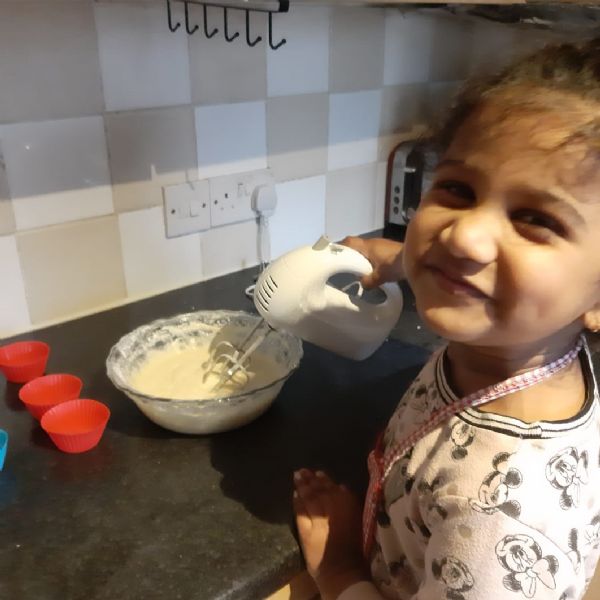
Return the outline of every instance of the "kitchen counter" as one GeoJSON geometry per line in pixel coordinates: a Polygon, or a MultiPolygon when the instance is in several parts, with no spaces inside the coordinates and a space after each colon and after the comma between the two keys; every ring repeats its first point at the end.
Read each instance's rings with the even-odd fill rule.
{"type": "Polygon", "coordinates": [[[0,374],[0,427],[10,432],[8,455],[0,479],[0,598],[8,600],[160,600],[262,599],[304,569],[294,532],[291,504],[293,470],[303,466],[323,469],[361,494],[367,481],[365,458],[376,435],[437,341],[421,328],[410,299],[392,336],[374,356],[358,364],[306,344],[302,363],[266,414],[240,430],[208,436],[186,436],[164,430],[150,422],[106,377],[104,362],[110,348],[122,335],[151,320],[193,310],[225,308],[255,311],[242,290],[253,281],[254,270],[247,270],[14,338],[44,340],[52,346],[47,372],[70,372],[84,379],[83,396],[97,399],[109,405],[112,415],[100,445],[88,453],[73,455],[60,453],[18,400],[18,384],[7,384],[0,374]]]}

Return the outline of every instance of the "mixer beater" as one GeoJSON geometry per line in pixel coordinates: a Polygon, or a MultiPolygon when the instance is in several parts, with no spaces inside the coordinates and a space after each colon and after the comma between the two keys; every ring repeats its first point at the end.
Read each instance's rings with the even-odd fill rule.
{"type": "Polygon", "coordinates": [[[241,387],[247,384],[253,373],[250,369],[250,358],[252,354],[270,333],[272,329],[264,319],[260,319],[238,346],[228,341],[222,341],[215,347],[213,355],[203,366],[205,372],[202,381],[206,381],[211,374],[215,374],[219,377],[211,391],[215,391],[221,388],[228,382],[234,380],[241,387]]]}

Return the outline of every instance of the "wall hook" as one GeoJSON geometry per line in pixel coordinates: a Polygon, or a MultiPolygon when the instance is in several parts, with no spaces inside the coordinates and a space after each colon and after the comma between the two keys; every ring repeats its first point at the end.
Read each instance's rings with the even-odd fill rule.
{"type": "Polygon", "coordinates": [[[173,22],[171,9],[170,0],[166,0],[167,2],[168,25],[168,26],[171,32],[174,32],[180,27],[181,23],[179,22],[174,25],[173,22]]]}
{"type": "Polygon", "coordinates": [[[274,45],[273,43],[272,34],[272,12],[269,12],[268,16],[269,42],[269,46],[270,46],[272,50],[276,50],[286,43],[287,41],[284,37],[281,41],[274,45]]]}
{"type": "Polygon", "coordinates": [[[207,12],[207,5],[203,4],[204,27],[204,31],[206,38],[211,38],[218,33],[218,28],[215,27],[212,32],[209,33],[208,29],[207,12]]]}
{"type": "Polygon", "coordinates": [[[184,2],[185,14],[185,27],[188,34],[191,35],[197,31],[199,27],[196,23],[192,29],[190,29],[189,20],[189,11],[188,2],[184,2]]]}
{"type": "Polygon", "coordinates": [[[248,46],[253,47],[257,44],[262,40],[262,36],[258,36],[255,40],[251,41],[250,38],[250,11],[251,10],[247,9],[245,10],[246,14],[246,42],[248,46]]]}
{"type": "Polygon", "coordinates": [[[239,32],[235,32],[232,36],[229,36],[228,27],[228,10],[225,6],[223,9],[224,13],[224,36],[227,42],[231,42],[236,39],[239,35],[239,32]]]}

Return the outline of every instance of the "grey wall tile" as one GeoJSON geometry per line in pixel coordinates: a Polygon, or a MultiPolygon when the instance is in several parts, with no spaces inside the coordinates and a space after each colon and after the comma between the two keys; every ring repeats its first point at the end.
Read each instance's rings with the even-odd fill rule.
{"type": "Polygon", "coordinates": [[[119,301],[126,297],[119,232],[116,215],[30,231],[16,236],[32,324],[63,318],[119,301]]]}
{"type": "Polygon", "coordinates": [[[468,67],[469,75],[481,75],[490,74],[499,70],[509,62],[513,52],[517,30],[512,27],[497,23],[490,23],[482,22],[473,28],[472,43],[468,67]]]}
{"type": "Polygon", "coordinates": [[[444,120],[453,102],[463,83],[462,81],[447,81],[449,82],[432,83],[427,86],[426,113],[427,121],[431,123],[436,124],[444,120]]]}
{"type": "Polygon", "coordinates": [[[41,2],[0,2],[0,122],[11,122],[72,117],[96,114],[104,109],[97,43],[92,4],[81,2],[41,2]]]}
{"type": "Polygon", "coordinates": [[[385,14],[383,10],[368,8],[352,8],[344,7],[332,11],[331,16],[330,51],[330,92],[337,92],[355,91],[378,88],[382,86],[383,82],[385,31],[385,14]]]}
{"type": "Polygon", "coordinates": [[[5,235],[13,233],[16,230],[15,221],[11,200],[3,196],[2,190],[0,188],[0,235],[5,235]]]}
{"type": "Polygon", "coordinates": [[[196,104],[216,104],[262,100],[266,98],[267,91],[266,44],[267,37],[266,14],[250,14],[250,35],[252,40],[260,34],[263,40],[253,47],[247,46],[245,32],[245,13],[238,10],[228,10],[229,35],[239,32],[239,36],[231,43],[226,41],[223,34],[224,28],[223,10],[209,6],[207,11],[209,32],[216,27],[220,31],[213,37],[207,40],[203,31],[203,14],[200,6],[188,5],[192,23],[199,24],[199,30],[189,37],[189,46],[192,102],[196,104]]]}
{"type": "MultiPolygon", "coordinates": [[[[168,27],[165,2],[147,2],[136,5],[126,2],[110,4],[98,1],[93,4],[98,37],[99,57],[102,75],[104,96],[107,110],[127,110],[189,104],[191,100],[187,35],[182,29],[173,34],[168,27]]],[[[182,10],[182,4],[173,2],[175,12],[182,10]]]]}
{"type": "Polygon", "coordinates": [[[267,137],[268,163],[272,170],[277,181],[296,179],[325,173],[327,168],[328,121],[329,103],[328,94],[308,94],[296,96],[287,96],[271,98],[267,101],[267,137]]]}
{"type": "Polygon", "coordinates": [[[414,124],[421,123],[426,117],[427,84],[416,83],[384,87],[382,97],[382,108],[380,126],[380,134],[386,134],[397,133],[411,128],[414,124]]]}
{"type": "Polygon", "coordinates": [[[16,230],[15,218],[9,189],[7,173],[1,145],[0,146],[0,235],[4,235],[12,233],[16,230]]]}
{"type": "Polygon", "coordinates": [[[105,114],[111,176],[113,184],[113,199],[116,212],[123,212],[162,204],[162,186],[182,182],[191,177],[195,178],[197,166],[194,116],[192,107],[174,107],[105,114]]]}
{"type": "Polygon", "coordinates": [[[440,17],[435,20],[430,70],[430,81],[452,81],[464,79],[468,73],[473,36],[472,34],[473,24],[470,20],[453,17],[440,17]]]}

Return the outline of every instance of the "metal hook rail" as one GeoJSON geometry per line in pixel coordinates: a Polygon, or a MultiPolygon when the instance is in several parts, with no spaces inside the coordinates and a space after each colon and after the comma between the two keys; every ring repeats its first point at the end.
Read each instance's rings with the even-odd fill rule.
{"type": "Polygon", "coordinates": [[[228,10],[245,10],[245,39],[248,47],[254,47],[264,39],[259,35],[252,40],[250,29],[250,12],[268,12],[268,45],[273,50],[277,50],[288,41],[284,38],[275,44],[273,40],[273,12],[289,12],[289,0],[239,0],[217,0],[213,1],[191,0],[166,0],[167,6],[167,17],[169,30],[175,33],[181,26],[180,22],[174,23],[171,2],[184,2],[185,29],[188,35],[193,35],[199,28],[198,24],[191,26],[189,4],[195,4],[202,5],[203,11],[203,28],[205,37],[209,39],[215,36],[220,31],[216,27],[210,32],[208,28],[208,7],[217,7],[223,9],[223,32],[226,42],[232,42],[240,36],[239,32],[229,33],[228,10]]]}

